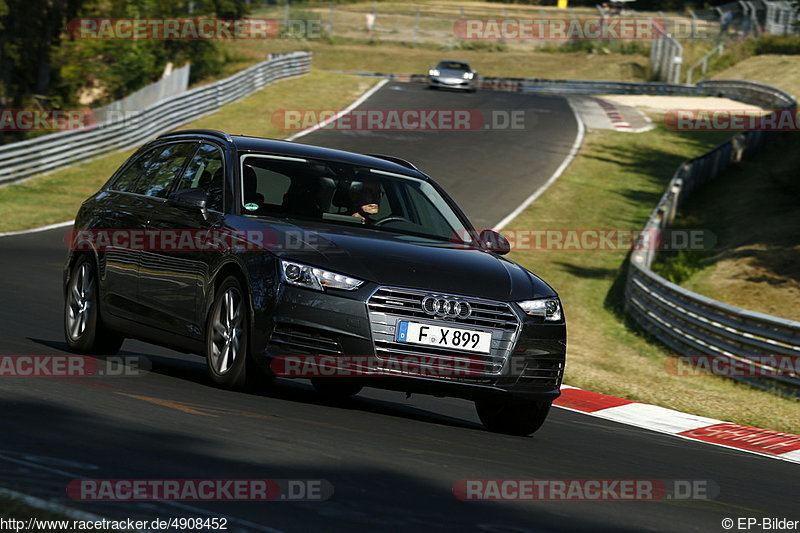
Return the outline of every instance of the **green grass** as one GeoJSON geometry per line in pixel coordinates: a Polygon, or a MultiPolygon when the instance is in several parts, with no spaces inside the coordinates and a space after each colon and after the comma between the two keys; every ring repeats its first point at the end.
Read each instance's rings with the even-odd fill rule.
{"type": "Polygon", "coordinates": [[[759,81],[773,85],[789,92],[796,98],[800,97],[800,55],[761,55],[748,58],[726,69],[714,74],[711,78],[720,79],[741,79],[759,81]]]}
{"type": "MultiPolygon", "coordinates": [[[[286,137],[289,133],[278,128],[272,121],[273,112],[283,109],[340,109],[345,107],[371,86],[376,81],[354,76],[316,71],[312,71],[309,75],[279,82],[262,90],[243,100],[226,106],[220,111],[184,126],[179,129],[198,127],[218,129],[233,133],[278,138],[286,137]],[[321,94],[316,87],[326,87],[321,94]]],[[[96,192],[133,151],[113,153],[91,161],[72,166],[16,184],[0,187],[0,232],[24,229],[64,221],[73,218],[81,202],[96,192]]]]}
{"type": "MultiPolygon", "coordinates": [[[[620,251],[521,251],[513,251],[510,256],[547,280],[562,296],[568,323],[568,356],[565,382],[571,385],[696,414],[743,424],[796,433],[800,432],[800,402],[779,397],[718,377],[680,377],[672,375],[666,370],[669,351],[631,326],[621,312],[627,253],[620,251]]],[[[726,140],[731,134],[715,132],[675,132],[660,126],[651,132],[636,134],[616,132],[590,132],[579,155],[564,175],[528,209],[509,225],[509,229],[641,229],[678,164],[687,157],[698,155],[726,140]]]]}
{"type": "Polygon", "coordinates": [[[344,70],[389,73],[414,73],[423,74],[441,59],[453,56],[468,62],[483,76],[520,77],[633,81],[643,81],[647,79],[648,58],[644,56],[617,53],[605,54],[595,54],[583,52],[545,52],[512,50],[487,52],[483,50],[445,50],[441,46],[427,47],[395,43],[344,41],[340,42],[314,41],[273,40],[248,43],[241,41],[222,42],[225,46],[229,46],[228,55],[236,60],[238,69],[261,61],[267,53],[280,53],[299,50],[311,50],[314,54],[313,61],[315,68],[326,70],[344,70]]]}
{"type": "Polygon", "coordinates": [[[677,262],[693,266],[675,281],[691,290],[736,306],[795,320],[800,320],[800,243],[800,182],[796,179],[800,166],[800,135],[793,133],[784,133],[770,140],[768,149],[736,166],[730,168],[716,179],[695,191],[678,214],[676,223],[682,227],[708,228],[718,237],[717,245],[712,251],[686,252],[681,258],[672,253],[660,254],[656,269],[670,271],[677,262]]]}

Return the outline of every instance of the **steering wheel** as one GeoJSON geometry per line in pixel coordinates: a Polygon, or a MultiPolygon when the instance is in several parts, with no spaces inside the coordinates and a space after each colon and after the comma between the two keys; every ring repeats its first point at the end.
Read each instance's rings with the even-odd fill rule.
{"type": "Polygon", "coordinates": [[[377,226],[386,224],[386,223],[398,221],[407,222],[411,223],[410,222],[409,220],[401,216],[391,216],[380,220],[373,223],[373,225],[377,226]]]}

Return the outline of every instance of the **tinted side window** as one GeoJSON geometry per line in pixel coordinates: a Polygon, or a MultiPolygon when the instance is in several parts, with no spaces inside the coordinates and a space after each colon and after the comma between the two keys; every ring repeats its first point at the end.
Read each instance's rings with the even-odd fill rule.
{"type": "Polygon", "coordinates": [[[187,159],[193,153],[196,143],[171,143],[158,149],[158,155],[148,160],[144,174],[131,192],[156,197],[165,198],[171,186],[187,159]]]}
{"type": "Polygon", "coordinates": [[[292,181],[290,177],[281,173],[265,169],[254,169],[258,178],[258,183],[257,192],[264,197],[264,203],[280,205],[283,201],[285,194],[289,191],[292,181]]]}
{"type": "Polygon", "coordinates": [[[202,144],[192,159],[181,179],[178,189],[201,188],[208,193],[207,208],[218,211],[223,211],[224,205],[224,160],[222,151],[219,147],[209,144],[202,144]]]}
{"type": "Polygon", "coordinates": [[[115,180],[108,186],[110,190],[125,192],[131,192],[135,190],[138,180],[145,172],[151,159],[160,153],[161,148],[156,148],[145,152],[138,157],[134,162],[130,164],[124,172],[117,176],[115,180]]]}

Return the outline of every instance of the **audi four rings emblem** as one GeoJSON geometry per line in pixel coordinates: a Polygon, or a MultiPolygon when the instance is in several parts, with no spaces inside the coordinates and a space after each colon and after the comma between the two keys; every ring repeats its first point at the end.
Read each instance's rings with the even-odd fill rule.
{"type": "Polygon", "coordinates": [[[464,319],[471,315],[472,309],[469,303],[455,299],[428,295],[422,301],[422,309],[427,314],[439,317],[454,318],[459,318],[464,319]]]}

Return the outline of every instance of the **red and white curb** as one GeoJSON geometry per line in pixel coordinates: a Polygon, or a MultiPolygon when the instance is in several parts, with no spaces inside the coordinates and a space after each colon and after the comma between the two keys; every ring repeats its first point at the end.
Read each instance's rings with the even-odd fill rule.
{"type": "Polygon", "coordinates": [[[632,126],[623,116],[615,105],[605,100],[598,98],[596,98],[597,103],[603,110],[615,129],[619,131],[632,131],[632,126]]]}
{"type": "Polygon", "coordinates": [[[553,403],[557,407],[667,434],[681,438],[749,452],[768,457],[800,463],[800,436],[786,433],[736,424],[685,413],[657,406],[620,398],[565,385],[562,385],[562,395],[553,403]]]}

